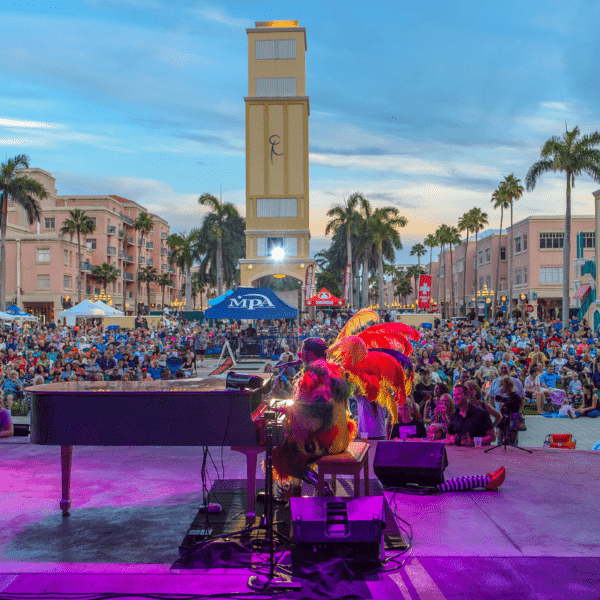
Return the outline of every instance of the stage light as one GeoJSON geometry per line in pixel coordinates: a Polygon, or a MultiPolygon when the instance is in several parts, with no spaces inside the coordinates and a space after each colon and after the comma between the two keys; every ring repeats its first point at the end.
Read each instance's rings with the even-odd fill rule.
{"type": "Polygon", "coordinates": [[[274,249],[273,247],[271,254],[272,258],[276,261],[280,261],[284,259],[285,255],[285,250],[281,247],[275,247],[274,249]]]}

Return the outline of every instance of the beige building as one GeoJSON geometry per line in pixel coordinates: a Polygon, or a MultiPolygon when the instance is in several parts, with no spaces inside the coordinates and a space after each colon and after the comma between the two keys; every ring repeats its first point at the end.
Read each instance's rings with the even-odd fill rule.
{"type": "Polygon", "coordinates": [[[304,281],[306,267],[310,264],[309,195],[309,150],[308,133],[309,99],[306,94],[305,75],[306,30],[298,26],[298,21],[274,21],[270,22],[256,22],[256,27],[248,30],[248,95],[245,99],[246,112],[246,258],[240,261],[242,286],[252,286],[262,277],[278,274],[292,277],[304,281]],[[271,256],[273,248],[284,248],[285,258],[277,265],[271,256]]]}

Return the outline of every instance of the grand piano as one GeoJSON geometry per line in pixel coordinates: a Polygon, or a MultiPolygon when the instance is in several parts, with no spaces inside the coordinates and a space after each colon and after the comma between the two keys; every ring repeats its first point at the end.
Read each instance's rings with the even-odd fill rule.
{"type": "Polygon", "coordinates": [[[223,379],[208,378],[200,381],[106,382],[68,382],[29,387],[27,391],[32,393],[31,416],[31,442],[35,444],[61,446],[62,496],[60,507],[64,516],[68,516],[71,506],[70,489],[73,446],[229,446],[245,455],[247,464],[248,519],[254,518],[257,456],[266,449],[257,443],[259,438],[251,413],[261,403],[261,390],[228,390],[223,379]]]}

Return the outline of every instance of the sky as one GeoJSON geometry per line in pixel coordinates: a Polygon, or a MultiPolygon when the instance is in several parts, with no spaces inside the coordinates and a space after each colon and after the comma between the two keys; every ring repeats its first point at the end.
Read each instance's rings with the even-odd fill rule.
{"type": "MultiPolygon", "coordinates": [[[[135,200],[168,221],[175,232],[201,225],[205,209],[196,202],[201,193],[220,194],[245,212],[245,97],[247,93],[247,29],[259,20],[296,19],[307,31],[307,91],[309,95],[311,254],[330,244],[324,233],[329,208],[357,190],[378,206],[396,206],[409,223],[401,232],[404,249],[397,254],[397,262],[414,262],[409,249],[444,222],[455,225],[462,214],[476,205],[488,213],[490,227],[499,227],[500,214],[493,211],[489,198],[505,175],[513,173],[522,181],[546,140],[577,124],[584,135],[600,129],[598,84],[600,4],[597,0],[528,0],[429,2],[301,2],[150,0],[0,0],[0,145],[3,159],[25,153],[33,166],[53,173],[59,194],[116,194],[135,200]]],[[[515,204],[514,222],[534,214],[564,214],[565,184],[560,175],[547,175],[515,204]]],[[[573,192],[573,214],[593,214],[593,192],[600,185],[582,175],[573,192]]]]}

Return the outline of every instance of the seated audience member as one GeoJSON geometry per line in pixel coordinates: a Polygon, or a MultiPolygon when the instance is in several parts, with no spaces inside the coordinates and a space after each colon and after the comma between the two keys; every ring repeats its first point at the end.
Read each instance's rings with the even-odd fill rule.
{"type": "Polygon", "coordinates": [[[435,385],[432,381],[430,371],[425,367],[421,367],[419,374],[422,380],[416,384],[414,388],[414,398],[419,407],[424,408],[426,401],[434,395],[435,385]]]}
{"type": "Polygon", "coordinates": [[[540,383],[542,390],[546,397],[546,398],[550,397],[552,391],[556,391],[557,389],[556,385],[560,380],[560,376],[554,372],[554,366],[551,364],[549,364],[545,373],[540,376],[540,383]]]}
{"type": "Polygon", "coordinates": [[[590,384],[585,384],[583,387],[582,406],[574,411],[574,415],[569,415],[573,418],[585,417],[596,418],[600,416],[600,412],[598,402],[598,395],[594,391],[594,387],[590,384]]]}
{"type": "Polygon", "coordinates": [[[403,405],[398,409],[399,415],[399,421],[391,427],[389,439],[421,439],[425,438],[427,434],[423,422],[418,419],[419,410],[411,396],[409,396],[403,405]]]}
{"type": "Polygon", "coordinates": [[[151,365],[147,370],[148,373],[153,380],[157,380],[161,379],[161,374],[162,370],[159,364],[157,359],[155,359],[151,361],[151,365]]]}
{"type": "Polygon", "coordinates": [[[148,368],[142,368],[141,373],[142,373],[140,381],[151,381],[153,380],[151,376],[149,375],[148,368]]]}
{"type": "Polygon", "coordinates": [[[5,438],[14,436],[14,428],[11,416],[11,413],[9,409],[1,407],[0,410],[0,438],[5,438]]]}
{"type": "Polygon", "coordinates": [[[161,380],[171,380],[171,371],[167,368],[165,368],[161,370],[160,377],[161,380]]]}
{"type": "Polygon", "coordinates": [[[434,389],[433,397],[428,400],[425,404],[423,412],[423,419],[425,424],[430,424],[432,420],[438,402],[443,395],[449,394],[449,388],[444,384],[437,384],[434,389]]]}
{"type": "Polygon", "coordinates": [[[529,374],[525,381],[525,392],[527,398],[535,400],[538,414],[543,414],[544,410],[544,405],[545,395],[541,386],[539,372],[540,367],[536,364],[532,364],[529,370],[529,374]]]}
{"type": "Polygon", "coordinates": [[[578,373],[574,372],[568,386],[568,396],[572,402],[577,402],[581,401],[582,397],[582,388],[583,384],[579,377],[578,373]]]}
{"type": "Polygon", "coordinates": [[[465,386],[460,384],[454,387],[454,402],[456,407],[454,412],[450,417],[448,421],[448,434],[446,440],[446,444],[453,444],[465,446],[474,446],[474,437],[482,437],[482,445],[490,445],[496,438],[492,423],[488,414],[484,409],[472,406],[469,401],[466,388],[465,386]]]}
{"type": "Polygon", "coordinates": [[[469,380],[465,385],[470,402],[472,406],[483,408],[488,414],[493,423],[493,427],[496,428],[502,419],[501,413],[493,406],[489,402],[485,402],[483,394],[477,381],[473,380],[469,380]]]}
{"type": "Polygon", "coordinates": [[[18,373],[13,370],[10,373],[9,378],[5,378],[0,387],[3,391],[3,396],[6,408],[11,411],[13,402],[20,397],[22,397],[24,392],[24,387],[22,382],[18,378],[18,373]]]}
{"type": "Polygon", "coordinates": [[[454,405],[451,397],[449,393],[444,393],[438,400],[431,419],[431,423],[427,432],[427,438],[430,440],[439,440],[445,437],[447,432],[449,419],[454,410],[454,405]]]}

